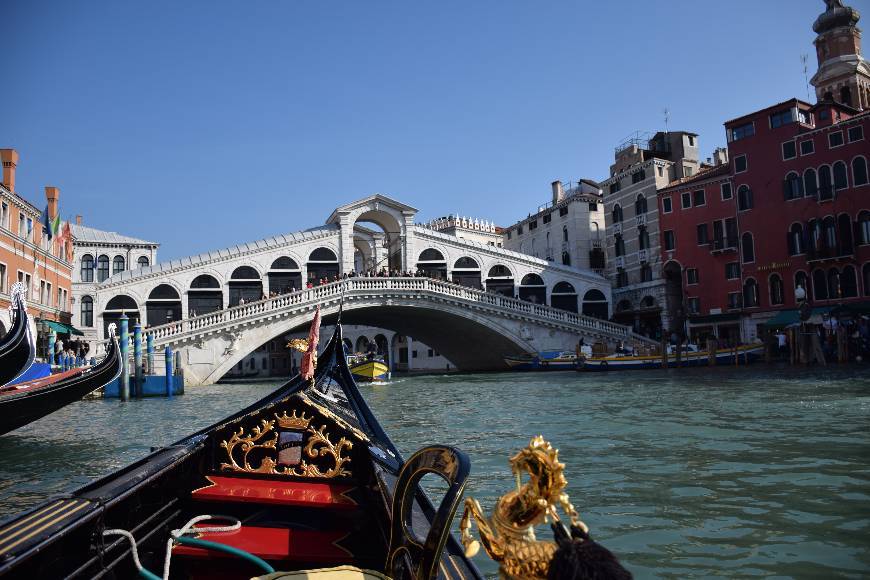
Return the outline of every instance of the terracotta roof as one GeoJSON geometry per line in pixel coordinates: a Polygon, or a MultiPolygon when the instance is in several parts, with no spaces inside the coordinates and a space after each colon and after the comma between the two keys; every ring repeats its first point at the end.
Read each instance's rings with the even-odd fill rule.
{"type": "Polygon", "coordinates": [[[693,183],[727,175],[730,173],[730,164],[726,163],[703,170],[692,176],[686,177],[671,182],[665,187],[658,191],[662,192],[676,188],[684,185],[693,183]]]}

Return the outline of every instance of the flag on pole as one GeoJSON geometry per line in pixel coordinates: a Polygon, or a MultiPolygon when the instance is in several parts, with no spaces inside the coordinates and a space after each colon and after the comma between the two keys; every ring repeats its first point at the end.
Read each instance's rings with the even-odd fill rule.
{"type": "Polygon", "coordinates": [[[52,226],[52,221],[49,216],[48,205],[46,205],[42,218],[42,224],[47,234],[49,241],[54,237],[54,232],[52,226]]]}
{"type": "Polygon", "coordinates": [[[308,340],[308,349],[303,355],[301,366],[301,373],[303,380],[311,379],[314,375],[317,362],[317,348],[319,341],[320,324],[321,320],[320,307],[318,306],[316,310],[315,315],[310,328],[308,340]]]}
{"type": "Polygon", "coordinates": [[[61,231],[61,220],[59,212],[57,214],[51,222],[51,230],[52,236],[58,236],[61,231]]]}

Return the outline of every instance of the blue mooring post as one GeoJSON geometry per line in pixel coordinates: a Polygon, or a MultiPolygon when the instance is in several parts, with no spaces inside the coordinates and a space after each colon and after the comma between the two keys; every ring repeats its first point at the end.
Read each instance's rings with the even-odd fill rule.
{"type": "Polygon", "coordinates": [[[122,362],[121,373],[119,380],[119,385],[120,397],[122,401],[128,401],[130,397],[129,382],[129,362],[128,358],[129,344],[129,336],[128,329],[129,319],[123,312],[120,321],[120,349],[122,362]]]}
{"type": "Polygon", "coordinates": [[[54,367],[55,364],[55,355],[56,335],[55,331],[51,330],[49,334],[48,345],[48,351],[49,364],[54,367]]]}
{"type": "Polygon", "coordinates": [[[154,375],[156,371],[154,361],[155,351],[154,342],[154,338],[152,334],[148,334],[146,338],[147,362],[147,371],[149,375],[154,375]]]}
{"type": "Polygon", "coordinates": [[[135,391],[134,396],[143,396],[144,387],[143,383],[142,362],[142,330],[140,322],[136,322],[133,333],[134,345],[134,363],[135,391]]]}
{"type": "Polygon", "coordinates": [[[164,351],[165,358],[166,386],[166,396],[172,399],[174,386],[173,385],[173,353],[171,347],[167,345],[164,351]]]}

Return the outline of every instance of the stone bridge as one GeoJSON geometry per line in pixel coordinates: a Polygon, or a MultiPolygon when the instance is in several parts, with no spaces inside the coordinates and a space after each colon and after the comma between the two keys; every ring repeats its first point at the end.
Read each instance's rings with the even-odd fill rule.
{"type": "Polygon", "coordinates": [[[181,352],[187,385],[201,385],[214,383],[250,352],[271,339],[308,327],[319,304],[325,325],[335,321],[343,298],[342,322],[380,327],[415,337],[436,348],[462,370],[498,370],[506,368],[502,356],[574,345],[581,336],[587,343],[598,341],[639,343],[651,341],[632,333],[629,327],[592,317],[430,278],[375,278],[355,277],[321,286],[234,307],[146,329],[143,334],[152,335],[156,346],[170,345],[181,352]]]}

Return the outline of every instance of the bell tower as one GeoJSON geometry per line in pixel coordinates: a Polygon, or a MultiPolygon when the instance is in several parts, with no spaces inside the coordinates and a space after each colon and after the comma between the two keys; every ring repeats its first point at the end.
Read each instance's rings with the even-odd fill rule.
{"type": "Polygon", "coordinates": [[[814,42],[817,54],[818,70],[810,81],[815,88],[818,101],[830,99],[860,110],[870,109],[870,66],[861,53],[861,31],[857,26],[861,14],[856,9],[843,5],[842,0],[825,0],[826,11],[817,18],[813,25],[813,30],[818,34],[814,42]]]}

